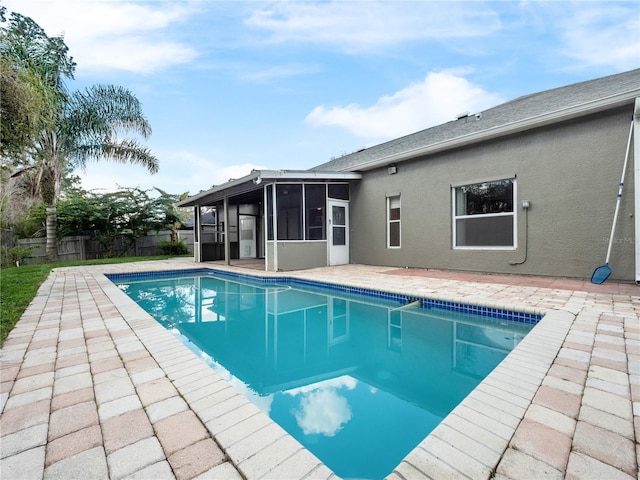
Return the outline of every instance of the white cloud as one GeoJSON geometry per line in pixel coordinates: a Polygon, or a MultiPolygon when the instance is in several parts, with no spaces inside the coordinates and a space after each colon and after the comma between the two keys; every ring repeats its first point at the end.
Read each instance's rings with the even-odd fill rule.
{"type": "Polygon", "coordinates": [[[248,163],[238,165],[229,165],[216,168],[217,174],[214,178],[214,184],[217,185],[228,181],[232,179],[236,179],[241,178],[251,173],[252,169],[261,170],[266,169],[266,167],[248,163]]]}
{"type": "Polygon", "coordinates": [[[87,190],[100,189],[104,191],[113,191],[119,186],[124,188],[137,187],[147,190],[156,187],[173,194],[179,194],[187,191],[192,195],[212,187],[226,182],[232,178],[240,178],[247,175],[254,169],[265,169],[265,166],[249,163],[226,165],[222,165],[218,160],[206,158],[188,151],[175,151],[158,149],[153,151],[160,161],[160,169],[157,174],[151,175],[141,166],[102,161],[88,164],[85,172],[77,171],[81,179],[82,187],[87,190]]]}
{"type": "Polygon", "coordinates": [[[337,394],[336,390],[321,390],[302,395],[300,402],[299,408],[293,412],[297,422],[304,434],[320,434],[330,437],[335,436],[342,426],[350,420],[352,415],[350,406],[345,398],[337,394]]]}
{"type": "Polygon", "coordinates": [[[189,176],[192,184],[199,185],[205,183],[207,189],[214,185],[218,185],[227,182],[231,179],[238,179],[250,174],[253,169],[257,170],[266,169],[266,166],[249,163],[223,165],[214,159],[206,158],[199,155],[184,151],[167,154],[166,157],[171,159],[170,174],[189,172],[189,176]]]}
{"type": "Polygon", "coordinates": [[[130,36],[130,37],[116,39],[112,41],[83,46],[74,50],[76,54],[74,58],[78,64],[78,68],[95,71],[114,70],[123,70],[148,74],[175,64],[187,63],[195,57],[194,50],[178,43],[161,41],[155,42],[143,38],[130,36]]]}
{"type": "Polygon", "coordinates": [[[631,2],[627,5],[616,4],[596,5],[592,7],[588,2],[585,7],[576,11],[562,22],[560,26],[562,30],[561,36],[564,43],[561,49],[563,54],[579,61],[581,66],[593,67],[598,66],[613,67],[623,70],[637,68],[640,64],[640,10],[636,2],[631,2]]]}
{"type": "Polygon", "coordinates": [[[196,50],[176,40],[169,40],[166,31],[174,25],[184,21],[196,12],[194,4],[186,2],[176,3],[163,2],[139,3],[120,1],[107,2],[62,0],[33,0],[28,2],[17,0],[3,0],[6,9],[29,16],[41,26],[49,36],[64,35],[65,42],[78,65],[78,72],[112,69],[143,73],[152,73],[174,65],[189,62],[197,56],[196,50]]]}
{"type": "Polygon", "coordinates": [[[415,40],[471,37],[489,34],[501,28],[501,23],[497,14],[479,2],[356,2],[333,1],[329,2],[277,2],[253,12],[244,24],[271,33],[273,42],[313,43],[334,45],[347,51],[375,50],[381,47],[415,40]]]}
{"type": "Polygon", "coordinates": [[[167,189],[171,192],[180,193],[187,189],[191,195],[227,182],[231,179],[238,179],[250,174],[252,170],[266,169],[266,166],[249,163],[224,165],[214,159],[208,159],[186,152],[180,152],[170,157],[166,157],[164,166],[161,159],[161,170],[156,176],[154,185],[168,185],[167,189]]]}
{"type": "Polygon", "coordinates": [[[465,111],[477,112],[500,103],[504,100],[498,95],[486,91],[480,87],[471,83],[457,70],[428,73],[424,80],[409,86],[391,95],[381,97],[374,105],[365,107],[355,104],[331,107],[319,106],[313,109],[306,119],[309,123],[319,126],[336,126],[346,129],[356,135],[365,138],[388,139],[408,134],[454,119],[457,114],[465,111]]]}
{"type": "Polygon", "coordinates": [[[346,398],[337,393],[339,389],[353,390],[358,383],[353,377],[343,376],[337,378],[290,390],[284,393],[294,396],[300,396],[299,407],[292,412],[304,434],[320,434],[330,437],[335,436],[352,417],[352,412],[346,398]]]}
{"type": "Polygon", "coordinates": [[[271,66],[260,69],[255,69],[255,67],[251,66],[252,70],[246,73],[239,75],[240,79],[253,82],[266,82],[283,78],[305,75],[319,72],[322,70],[319,66],[313,65],[291,64],[290,65],[276,66],[271,66]]]}
{"type": "MultiPolygon", "coordinates": [[[[155,181],[159,175],[151,175],[141,166],[113,163],[115,162],[101,161],[99,162],[89,162],[85,171],[79,170],[75,172],[80,178],[82,188],[86,190],[96,190],[103,192],[115,191],[118,187],[129,188],[139,187],[146,190],[156,186],[164,189],[159,183],[155,181]]],[[[171,193],[174,193],[169,189],[165,189],[171,193]]]]}

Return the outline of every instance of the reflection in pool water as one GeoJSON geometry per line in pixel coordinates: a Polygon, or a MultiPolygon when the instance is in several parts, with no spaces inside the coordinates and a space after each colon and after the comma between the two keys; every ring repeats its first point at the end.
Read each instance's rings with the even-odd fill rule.
{"type": "Polygon", "coordinates": [[[146,281],[120,281],[120,288],[178,336],[239,390],[340,476],[346,478],[383,478],[499,363],[530,329],[532,325],[433,308],[405,307],[398,302],[310,287],[303,290],[282,285],[266,286],[245,280],[239,282],[209,275],[183,275],[146,281]]]}
{"type": "Polygon", "coordinates": [[[342,389],[353,390],[358,383],[353,377],[343,376],[334,379],[328,380],[311,385],[294,389],[284,392],[288,395],[292,396],[299,401],[299,407],[292,412],[299,427],[305,435],[316,434],[321,434],[328,437],[333,437],[352,417],[352,412],[346,397],[340,394],[342,389]]]}

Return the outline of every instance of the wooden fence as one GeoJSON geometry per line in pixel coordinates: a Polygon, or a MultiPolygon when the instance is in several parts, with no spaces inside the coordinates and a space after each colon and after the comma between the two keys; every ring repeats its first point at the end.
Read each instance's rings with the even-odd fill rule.
{"type": "MultiPolygon", "coordinates": [[[[77,261],[104,258],[107,252],[100,242],[87,236],[68,236],[58,240],[58,261],[77,261]]],[[[9,234],[3,233],[2,243],[7,249],[3,248],[3,254],[14,246],[20,247],[29,251],[29,257],[22,260],[21,264],[37,264],[46,262],[46,239],[42,238],[14,240],[9,234]]],[[[155,234],[150,234],[140,238],[124,252],[119,256],[150,256],[162,254],[161,241],[170,241],[170,231],[162,231],[155,234]]],[[[178,237],[193,253],[193,231],[178,231],[178,237]]],[[[124,237],[118,237],[114,245],[114,250],[119,253],[123,251],[129,240],[124,237]]],[[[6,264],[4,257],[2,264],[6,264]]]]}

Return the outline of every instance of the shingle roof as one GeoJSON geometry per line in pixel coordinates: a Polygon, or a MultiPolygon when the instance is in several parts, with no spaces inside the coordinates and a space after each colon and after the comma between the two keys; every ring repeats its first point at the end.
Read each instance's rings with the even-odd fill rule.
{"type": "Polygon", "coordinates": [[[383,143],[354,153],[343,156],[315,167],[310,170],[336,171],[363,170],[379,161],[383,161],[388,158],[390,162],[404,160],[411,157],[411,152],[419,152],[432,145],[444,144],[450,140],[466,138],[481,140],[485,131],[488,138],[490,132],[494,131],[508,132],[508,126],[515,126],[526,121],[557,113],[557,118],[561,118],[563,112],[571,110],[576,117],[584,105],[584,112],[588,111],[587,106],[601,100],[606,105],[609,99],[618,101],[620,96],[631,99],[636,96],[640,96],[640,68],[631,71],[578,83],[520,97],[482,112],[479,120],[474,114],[383,143]]]}

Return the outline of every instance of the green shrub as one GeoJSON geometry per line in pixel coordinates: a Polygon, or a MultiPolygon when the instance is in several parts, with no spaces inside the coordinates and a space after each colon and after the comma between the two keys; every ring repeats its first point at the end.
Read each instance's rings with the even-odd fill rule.
{"type": "Polygon", "coordinates": [[[34,247],[30,247],[24,248],[20,246],[15,246],[10,249],[8,253],[12,263],[14,263],[19,267],[23,259],[32,257],[31,253],[34,247]]]}
{"type": "Polygon", "coordinates": [[[46,234],[44,226],[46,215],[45,205],[41,202],[40,202],[33,205],[25,216],[17,220],[14,226],[14,234],[16,238],[33,238],[44,237],[46,234]]]}
{"type": "Polygon", "coordinates": [[[161,253],[164,255],[181,255],[190,254],[189,249],[187,245],[182,241],[178,240],[179,241],[161,241],[160,243],[161,253]]]}

